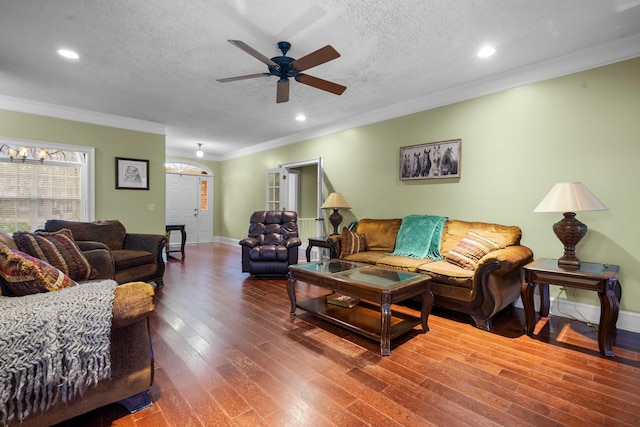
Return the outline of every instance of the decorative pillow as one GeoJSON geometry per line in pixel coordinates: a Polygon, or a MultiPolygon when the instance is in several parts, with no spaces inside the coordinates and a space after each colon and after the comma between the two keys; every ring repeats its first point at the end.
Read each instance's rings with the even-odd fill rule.
{"type": "Polygon", "coordinates": [[[341,247],[341,251],[339,257],[341,259],[347,256],[352,254],[366,251],[366,242],[364,234],[358,234],[349,230],[344,226],[342,232],[341,247]]]}
{"type": "Polygon", "coordinates": [[[465,269],[475,270],[480,259],[492,251],[503,247],[492,240],[470,230],[461,241],[444,256],[446,261],[465,269]]]}
{"type": "Polygon", "coordinates": [[[11,292],[18,296],[58,290],[77,285],[74,281],[58,269],[41,260],[19,251],[10,249],[5,244],[0,244],[0,277],[11,292]]]}
{"type": "Polygon", "coordinates": [[[19,250],[48,263],[60,270],[74,280],[81,281],[96,278],[98,273],[92,267],[89,262],[75,242],[72,232],[66,228],[55,232],[18,232],[14,233],[13,237],[19,250]]]}

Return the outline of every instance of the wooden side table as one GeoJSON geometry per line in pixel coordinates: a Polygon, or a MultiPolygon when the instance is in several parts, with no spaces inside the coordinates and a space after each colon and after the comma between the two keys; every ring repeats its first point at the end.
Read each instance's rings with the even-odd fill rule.
{"type": "Polygon", "coordinates": [[[616,324],[619,312],[619,304],[621,297],[621,286],[618,278],[619,266],[610,264],[590,263],[582,262],[579,270],[567,270],[559,268],[556,259],[540,259],[524,266],[525,280],[522,286],[521,295],[525,313],[525,332],[532,336],[534,332],[536,321],[534,298],[534,292],[536,285],[540,285],[540,296],[541,302],[540,315],[545,318],[549,312],[549,284],[567,287],[596,291],[599,297],[601,306],[600,321],[598,331],[598,342],[600,353],[605,356],[613,357],[613,346],[615,339],[616,324]]]}
{"type": "Polygon", "coordinates": [[[311,262],[311,251],[312,247],[317,247],[326,248],[330,250],[332,249],[327,238],[325,237],[310,237],[308,240],[308,245],[306,249],[306,258],[307,262],[311,262]]]}
{"type": "Polygon", "coordinates": [[[178,250],[171,250],[170,245],[170,235],[171,231],[181,231],[181,240],[180,251],[183,260],[185,257],[185,251],[186,235],[185,224],[179,224],[172,222],[166,222],[166,236],[167,234],[166,252],[168,257],[170,252],[178,252],[178,250]]]}

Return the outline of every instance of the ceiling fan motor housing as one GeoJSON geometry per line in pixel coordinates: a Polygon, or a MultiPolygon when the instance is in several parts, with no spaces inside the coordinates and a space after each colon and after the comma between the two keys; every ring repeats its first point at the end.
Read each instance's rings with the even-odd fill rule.
{"type": "Polygon", "coordinates": [[[292,45],[287,41],[282,41],[278,43],[278,48],[282,51],[282,56],[277,56],[270,59],[278,65],[276,66],[270,65],[268,66],[269,70],[272,75],[278,76],[282,79],[286,80],[290,77],[295,77],[300,71],[291,66],[291,63],[296,59],[286,56],[286,55],[292,45]]]}

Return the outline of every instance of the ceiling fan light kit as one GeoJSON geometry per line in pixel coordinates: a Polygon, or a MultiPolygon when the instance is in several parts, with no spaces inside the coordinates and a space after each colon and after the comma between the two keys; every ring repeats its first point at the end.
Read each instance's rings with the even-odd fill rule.
{"type": "Polygon", "coordinates": [[[292,45],[285,41],[278,42],[278,49],[282,52],[281,56],[269,58],[254,49],[243,42],[238,40],[227,40],[233,45],[244,51],[267,65],[269,72],[220,79],[216,80],[223,83],[261,77],[275,76],[279,77],[277,84],[276,103],[289,102],[289,78],[293,78],[299,82],[315,88],[340,95],[346,90],[346,86],[301,73],[306,70],[338,58],[340,55],[332,46],[328,45],[313,52],[297,60],[286,55],[292,45]]]}

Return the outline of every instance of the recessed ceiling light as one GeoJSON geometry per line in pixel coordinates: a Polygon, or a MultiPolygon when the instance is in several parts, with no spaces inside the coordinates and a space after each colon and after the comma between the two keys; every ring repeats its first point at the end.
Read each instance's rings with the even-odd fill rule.
{"type": "Polygon", "coordinates": [[[79,59],[79,55],[75,52],[67,49],[60,49],[56,52],[60,55],[66,58],[71,59],[79,59]]]}
{"type": "Polygon", "coordinates": [[[306,120],[306,116],[303,115],[303,114],[299,114],[296,116],[296,120],[299,121],[304,121],[306,120]]]}
{"type": "Polygon", "coordinates": [[[483,58],[492,56],[495,52],[495,49],[492,47],[487,45],[483,47],[478,51],[477,56],[483,58]]]}

